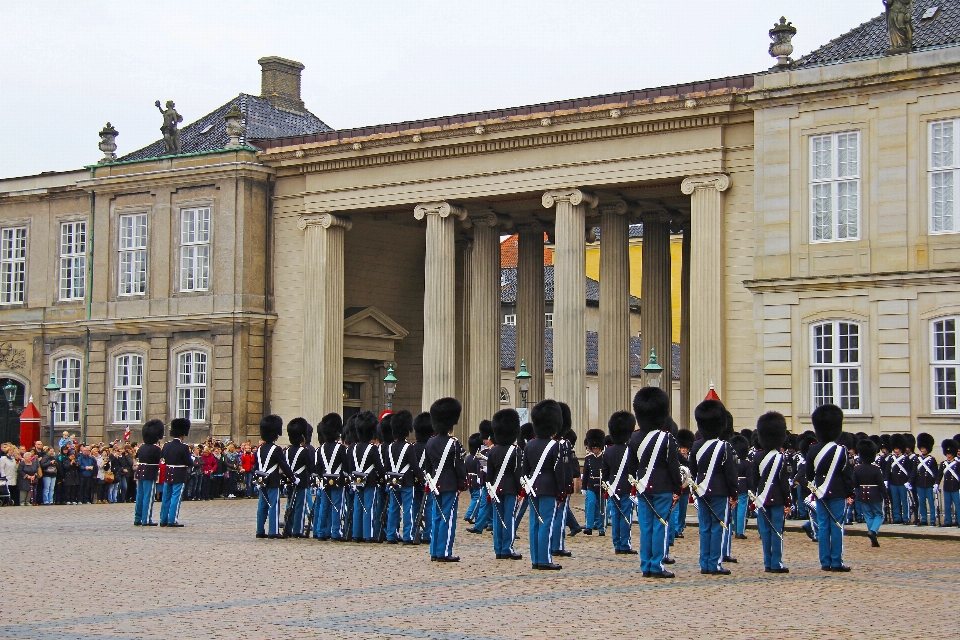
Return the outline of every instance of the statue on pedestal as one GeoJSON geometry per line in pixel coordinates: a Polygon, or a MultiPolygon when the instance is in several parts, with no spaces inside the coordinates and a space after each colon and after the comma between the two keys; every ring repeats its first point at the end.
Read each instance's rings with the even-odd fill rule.
{"type": "Polygon", "coordinates": [[[166,155],[174,155],[183,153],[179,135],[178,124],[183,121],[183,117],[176,111],[174,102],[169,99],[166,103],[166,109],[162,108],[159,100],[157,100],[154,105],[159,109],[163,116],[163,123],[161,130],[164,139],[166,155]]]}
{"type": "Polygon", "coordinates": [[[912,5],[912,0],[883,0],[886,10],[886,23],[891,46],[886,53],[891,54],[905,53],[912,50],[913,42],[912,5]]]}

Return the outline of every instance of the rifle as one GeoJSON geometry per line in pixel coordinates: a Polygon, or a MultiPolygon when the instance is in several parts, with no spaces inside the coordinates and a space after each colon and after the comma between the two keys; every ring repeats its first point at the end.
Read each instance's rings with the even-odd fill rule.
{"type": "Polygon", "coordinates": [[[392,492],[390,486],[385,486],[385,498],[383,506],[379,513],[380,517],[379,518],[377,532],[374,538],[379,542],[384,542],[386,539],[386,526],[389,504],[389,496],[392,492]]]}
{"type": "Polygon", "coordinates": [[[539,522],[543,524],[544,522],[537,508],[535,502],[530,498],[535,498],[536,494],[534,484],[528,476],[521,476],[520,481],[528,501],[529,506],[536,516],[539,522]]]}
{"type": "Polygon", "coordinates": [[[413,544],[417,545],[421,544],[424,525],[425,510],[428,497],[428,491],[425,489],[419,504],[416,516],[413,522],[413,544]]]}
{"type": "Polygon", "coordinates": [[[936,521],[937,527],[942,526],[941,519],[941,506],[939,486],[933,493],[934,497],[934,505],[936,521]]]}
{"type": "MultiPolygon", "coordinates": [[[[700,510],[701,499],[700,490],[700,485],[695,482],[692,478],[690,482],[691,494],[694,499],[694,504],[698,511],[700,510]]],[[[726,522],[718,516],[708,501],[703,503],[706,506],[709,512],[718,522],[724,530],[728,530],[728,526],[726,522]]]]}
{"type": "Polygon", "coordinates": [[[643,490],[646,487],[641,487],[637,479],[630,475],[628,478],[628,482],[635,488],[637,493],[644,499],[650,509],[661,523],[665,526],[667,526],[667,521],[662,517],[660,515],[653,506],[652,503],[643,490]]]}
{"type": "Polygon", "coordinates": [[[345,540],[351,540],[353,531],[353,513],[354,507],[353,505],[355,497],[350,495],[349,487],[344,487],[344,504],[341,513],[341,524],[343,531],[343,536],[345,540]]]}
{"type": "MultiPolygon", "coordinates": [[[[604,494],[605,494],[611,497],[615,497],[615,493],[610,492],[610,485],[605,481],[601,480],[601,499],[603,499],[604,494]]],[[[629,526],[630,520],[623,512],[619,505],[618,501],[615,498],[613,501],[614,506],[620,515],[623,519],[629,526]]]]}
{"type": "MultiPolygon", "coordinates": [[[[423,473],[426,481],[425,493],[428,491],[436,497],[439,496],[439,491],[437,485],[439,478],[435,479],[428,473],[423,473]]],[[[435,500],[437,514],[438,512],[445,524],[447,524],[447,520],[440,506],[439,500],[435,500]]]]}
{"type": "Polygon", "coordinates": [[[293,516],[295,504],[295,497],[296,485],[292,482],[288,485],[287,502],[284,515],[283,537],[287,538],[292,534],[293,520],[293,516]]]}
{"type": "Polygon", "coordinates": [[[777,535],[783,542],[783,535],[774,526],[768,515],[764,506],[758,503],[756,494],[749,490],[748,491],[748,496],[750,500],[754,505],[757,511],[761,513],[768,525],[777,535]]]}
{"type": "Polygon", "coordinates": [[[808,488],[813,496],[817,499],[818,507],[822,506],[832,521],[841,529],[841,533],[845,533],[845,528],[834,516],[827,506],[825,501],[822,497],[818,496],[818,491],[814,481],[808,481],[808,488]]]}

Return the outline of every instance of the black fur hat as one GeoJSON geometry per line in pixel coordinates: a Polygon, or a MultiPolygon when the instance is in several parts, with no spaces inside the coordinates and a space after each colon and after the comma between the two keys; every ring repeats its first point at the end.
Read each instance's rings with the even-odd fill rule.
{"type": "Polygon", "coordinates": [[[378,424],[377,416],[370,411],[365,411],[356,415],[354,426],[356,430],[357,442],[368,442],[374,437],[378,424]]]}
{"type": "Polygon", "coordinates": [[[758,450],[761,449],[760,442],[759,434],[753,430],[750,440],[750,446],[753,448],[758,450]]]}
{"type": "Polygon", "coordinates": [[[641,432],[647,433],[653,430],[663,430],[669,417],[669,410],[670,400],[668,394],[658,387],[643,387],[635,395],[633,401],[633,408],[637,423],[641,432]]]}
{"type": "Polygon", "coordinates": [[[379,420],[375,433],[378,440],[382,443],[392,443],[394,439],[392,432],[392,423],[393,415],[392,413],[388,413],[379,420]]]}
{"type": "Polygon", "coordinates": [[[170,421],[170,436],[174,438],[185,438],[189,433],[191,426],[190,420],[186,418],[176,418],[170,421]]]}
{"type": "Polygon", "coordinates": [[[563,435],[563,438],[569,442],[571,446],[575,446],[578,440],[576,432],[572,428],[568,428],[563,435]]]}
{"type": "Polygon", "coordinates": [[[430,409],[430,413],[433,429],[436,434],[448,434],[459,421],[462,410],[462,405],[456,398],[449,397],[439,399],[432,404],[430,409]]]}
{"type": "Polygon", "coordinates": [[[536,435],[533,426],[531,422],[526,422],[521,425],[520,430],[520,438],[526,442],[527,441],[534,439],[536,435]]]}
{"type": "Polygon", "coordinates": [[[718,438],[722,435],[726,425],[726,420],[725,409],[722,403],[717,400],[703,400],[695,409],[695,419],[702,436],[705,440],[709,440],[718,438]]]}
{"type": "Polygon", "coordinates": [[[507,446],[515,443],[519,437],[520,431],[520,420],[516,409],[508,408],[499,411],[494,414],[492,421],[492,430],[497,444],[503,446],[507,446]]]}
{"type": "Polygon", "coordinates": [[[885,449],[889,451],[891,450],[891,445],[890,447],[891,439],[890,434],[882,434],[879,436],[880,440],[880,448],[885,449]]]}
{"type": "Polygon", "coordinates": [[[319,433],[324,442],[334,443],[341,437],[343,430],[343,422],[340,414],[333,412],[326,415],[322,418],[318,428],[319,433]]]}
{"type": "Polygon", "coordinates": [[[306,427],[310,425],[304,418],[300,417],[291,420],[287,426],[287,435],[291,445],[296,445],[303,444],[305,441],[306,427]]]}
{"type": "Polygon", "coordinates": [[[797,436],[794,434],[788,434],[785,441],[784,448],[795,451],[797,450],[798,440],[797,436]]]}
{"type": "Polygon", "coordinates": [[[842,446],[846,449],[851,450],[851,449],[855,450],[857,442],[855,435],[849,432],[842,432],[838,438],[837,438],[836,442],[842,446]]]}
{"type": "Polygon", "coordinates": [[[870,435],[867,439],[871,440],[877,447],[879,452],[880,444],[881,446],[881,440],[880,436],[876,435],[870,435]]]}
{"type": "Polygon", "coordinates": [[[357,442],[356,419],[356,414],[355,414],[348,417],[343,426],[342,438],[343,444],[348,446],[357,442]]]}
{"type": "Polygon", "coordinates": [[[734,450],[737,454],[741,461],[745,461],[749,450],[749,443],[747,439],[740,435],[735,435],[730,439],[730,443],[734,450]]]}
{"type": "Polygon", "coordinates": [[[902,453],[904,452],[907,444],[907,441],[903,434],[891,434],[890,439],[890,443],[891,451],[898,450],[902,453]]]}
{"type": "Polygon", "coordinates": [[[863,439],[858,442],[856,446],[856,451],[862,464],[871,464],[876,460],[877,454],[877,447],[875,443],[869,439],[863,439]]]}
{"type": "Polygon", "coordinates": [[[634,415],[627,411],[618,411],[612,414],[608,422],[608,430],[613,443],[616,444],[624,444],[628,442],[635,428],[636,422],[634,415]]]}
{"type": "Polygon", "coordinates": [[[941,445],[942,451],[944,455],[950,454],[956,456],[960,447],[956,441],[952,439],[944,439],[941,445]]]}
{"type": "Polygon", "coordinates": [[[923,432],[917,435],[916,440],[918,449],[926,449],[928,454],[932,452],[935,442],[933,436],[925,432],[923,432]]]}
{"type": "Polygon", "coordinates": [[[752,438],[754,434],[754,430],[747,428],[745,428],[740,430],[740,435],[741,435],[747,439],[748,441],[752,440],[752,438]]]}
{"type": "Polygon", "coordinates": [[[162,421],[158,419],[151,419],[143,425],[142,434],[142,441],[146,444],[155,444],[163,438],[164,432],[164,425],[162,421]]]}
{"type": "Polygon", "coordinates": [[[797,450],[804,456],[806,456],[811,446],[816,440],[813,436],[809,435],[802,435],[798,440],[798,446],[797,450]]]}
{"type": "Polygon", "coordinates": [[[404,410],[394,413],[391,422],[391,428],[393,440],[400,442],[405,441],[411,432],[413,425],[413,417],[410,411],[404,410]]]}
{"type": "Polygon", "coordinates": [[[824,443],[835,442],[839,437],[842,432],[843,420],[843,411],[835,405],[831,404],[824,404],[814,410],[811,416],[815,432],[819,441],[824,443]]]}
{"type": "Polygon", "coordinates": [[[693,445],[695,441],[695,436],[693,432],[687,429],[681,429],[677,432],[676,437],[678,447],[684,448],[689,450],[693,445]]]}
{"type": "Polygon", "coordinates": [[[602,448],[605,434],[601,429],[591,429],[586,432],[584,439],[584,445],[587,449],[598,448],[602,448]]]}
{"type": "Polygon", "coordinates": [[[952,439],[959,444],[960,444],[960,434],[955,434],[952,439]]]}
{"type": "Polygon", "coordinates": [[[772,411],[764,414],[758,418],[756,431],[760,446],[765,451],[779,450],[786,440],[786,434],[787,430],[784,416],[777,412],[772,411]]]}
{"type": "Polygon", "coordinates": [[[608,434],[604,436],[604,447],[614,444],[612,437],[608,434]]]}
{"type": "Polygon", "coordinates": [[[865,432],[860,431],[855,434],[857,442],[861,440],[866,439],[869,437],[865,432]]]}
{"type": "Polygon", "coordinates": [[[479,423],[478,430],[483,440],[492,440],[494,432],[491,420],[484,419],[479,423]]]}
{"type": "Polygon", "coordinates": [[[482,438],[481,434],[477,432],[470,435],[468,439],[468,450],[471,455],[475,455],[479,450],[482,445],[482,438]]]}
{"type": "Polygon", "coordinates": [[[562,423],[561,427],[558,431],[558,433],[564,433],[572,427],[572,415],[569,406],[563,402],[559,402],[562,418],[562,423]]]}
{"type": "Polygon", "coordinates": [[[722,433],[720,439],[724,441],[729,442],[735,434],[734,427],[734,422],[732,414],[724,407],[724,412],[726,424],[722,433]]]}
{"type": "Polygon", "coordinates": [[[904,433],[903,435],[906,441],[906,446],[909,450],[914,451],[916,450],[916,437],[911,433],[904,433]]]}
{"type": "Polygon", "coordinates": [[[541,401],[533,407],[530,414],[535,435],[539,438],[551,438],[559,431],[562,425],[562,411],[558,402],[551,399],[546,399],[541,401]]]}
{"type": "Polygon", "coordinates": [[[668,417],[665,425],[665,429],[673,435],[676,436],[679,430],[679,427],[672,417],[668,417]]]}
{"type": "Polygon", "coordinates": [[[416,441],[425,444],[434,433],[432,423],[431,415],[427,412],[422,412],[415,417],[413,423],[413,428],[416,441]]]}
{"type": "Polygon", "coordinates": [[[266,443],[273,443],[283,434],[283,426],[282,417],[272,414],[262,418],[260,422],[260,438],[266,443]]]}

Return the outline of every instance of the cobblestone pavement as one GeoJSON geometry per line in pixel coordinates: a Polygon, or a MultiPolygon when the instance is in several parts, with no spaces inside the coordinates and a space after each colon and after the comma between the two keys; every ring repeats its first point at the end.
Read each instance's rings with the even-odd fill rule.
{"type": "Polygon", "coordinates": [[[629,638],[663,636],[682,638],[842,638],[855,632],[874,638],[902,638],[904,614],[919,603],[929,607],[942,601],[945,586],[960,572],[960,543],[954,541],[887,538],[874,550],[863,537],[848,538],[845,560],[854,568],[849,574],[826,574],[819,570],[816,546],[801,534],[787,533],[785,560],[792,572],[786,576],[763,574],[759,541],[754,531],[733,546],[740,563],[727,565],[734,573],[728,577],[701,576],[697,564],[698,536],[694,525],[674,548],[676,580],[642,579],[637,556],[614,556],[610,538],[579,536],[567,542],[574,557],[562,559],[562,572],[534,572],[529,565],[525,525],[516,547],[525,560],[517,562],[494,560],[490,534],[470,535],[460,519],[455,551],[463,558],[459,564],[430,563],[427,546],[365,545],[298,540],[259,540],[254,538],[255,500],[184,503],[181,514],[185,529],[133,528],[131,505],[0,508],[0,550],[6,569],[4,596],[0,601],[0,638],[84,639],[181,638],[434,638],[450,640],[537,638],[629,638]]]}

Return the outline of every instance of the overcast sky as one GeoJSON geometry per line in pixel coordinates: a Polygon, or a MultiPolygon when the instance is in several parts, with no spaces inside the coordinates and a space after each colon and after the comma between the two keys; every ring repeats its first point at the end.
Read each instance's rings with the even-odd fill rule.
{"type": "Polygon", "coordinates": [[[768,31],[782,14],[796,25],[795,58],[883,12],[882,0],[379,0],[303,1],[237,0],[71,1],[1,0],[0,11],[0,177],[79,168],[100,158],[98,132],[108,120],[120,131],[118,154],[128,153],[159,138],[160,116],[153,101],[173,99],[186,122],[192,122],[242,92],[260,94],[260,56],[276,55],[304,62],[303,97],[309,109],[334,129],[423,118],[715,78],[769,69],[768,31]]]}

